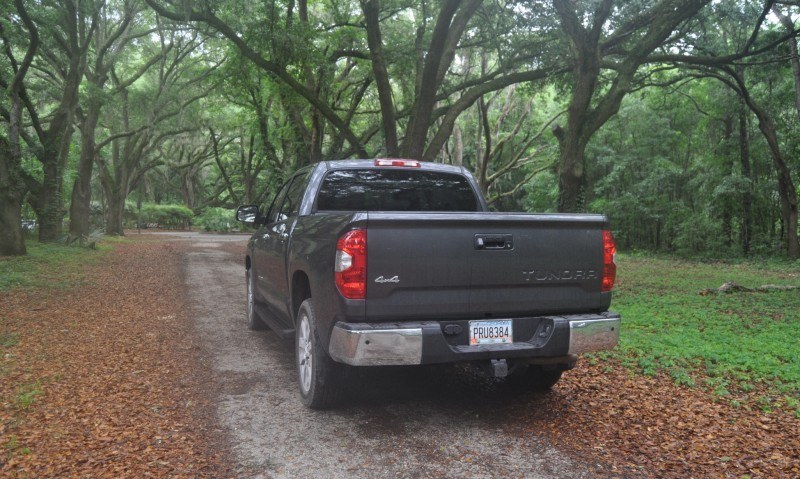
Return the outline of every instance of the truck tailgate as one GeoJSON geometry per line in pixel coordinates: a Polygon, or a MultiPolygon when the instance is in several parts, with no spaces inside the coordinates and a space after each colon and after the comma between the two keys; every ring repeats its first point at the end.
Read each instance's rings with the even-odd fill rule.
{"type": "Polygon", "coordinates": [[[370,320],[383,321],[401,317],[405,319],[496,318],[557,313],[561,314],[605,311],[610,304],[610,293],[601,293],[603,264],[602,231],[608,225],[602,215],[565,215],[477,213],[369,213],[367,220],[368,278],[366,315],[370,320]]]}

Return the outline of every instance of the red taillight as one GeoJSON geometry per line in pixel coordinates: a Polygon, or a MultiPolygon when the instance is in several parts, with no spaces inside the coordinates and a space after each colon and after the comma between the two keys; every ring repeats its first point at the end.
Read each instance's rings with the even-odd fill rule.
{"type": "Polygon", "coordinates": [[[337,242],[335,262],[335,283],[340,293],[347,299],[365,299],[366,295],[367,261],[367,235],[364,229],[356,229],[345,233],[337,242]]]}
{"type": "Polygon", "coordinates": [[[616,247],[612,232],[608,230],[604,230],[602,233],[603,240],[604,262],[601,292],[610,292],[613,288],[615,282],[616,272],[615,255],[616,257],[616,247]]]}
{"type": "Polygon", "coordinates": [[[376,159],[374,165],[377,166],[385,166],[404,167],[408,167],[421,168],[421,163],[416,160],[390,159],[376,159]]]}

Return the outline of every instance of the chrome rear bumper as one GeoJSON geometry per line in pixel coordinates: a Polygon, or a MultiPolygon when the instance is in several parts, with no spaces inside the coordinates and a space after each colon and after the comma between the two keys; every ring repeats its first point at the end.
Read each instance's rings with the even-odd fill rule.
{"type": "Polygon", "coordinates": [[[370,327],[370,329],[344,329],[338,322],[333,329],[329,350],[331,356],[337,361],[356,366],[405,365],[421,364],[422,360],[423,342],[422,328],[407,328],[375,329],[369,325],[352,325],[370,327]]]}
{"type": "Polygon", "coordinates": [[[569,320],[570,334],[568,354],[572,355],[611,349],[618,344],[621,319],[618,317],[589,320],[569,320]]]}
{"type": "Polygon", "coordinates": [[[498,344],[473,346],[448,344],[444,337],[441,324],[437,321],[427,321],[415,323],[336,323],[333,328],[329,345],[329,352],[333,360],[355,366],[412,365],[500,358],[557,358],[610,349],[618,343],[621,320],[619,314],[607,312],[602,314],[551,316],[540,319],[552,322],[552,328],[547,329],[549,335],[544,341],[540,337],[508,344],[498,344]]]}

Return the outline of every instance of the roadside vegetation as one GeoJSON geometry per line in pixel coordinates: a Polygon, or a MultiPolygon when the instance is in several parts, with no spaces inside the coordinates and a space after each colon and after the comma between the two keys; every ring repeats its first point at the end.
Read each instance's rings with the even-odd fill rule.
{"type": "Polygon", "coordinates": [[[112,248],[107,242],[119,240],[109,238],[104,240],[96,249],[65,245],[60,243],[41,243],[37,241],[29,241],[27,245],[28,249],[28,254],[24,256],[12,256],[0,257],[0,293],[16,288],[49,288],[68,289],[86,280],[86,266],[97,263],[105,258],[107,253],[112,248]]]}
{"type": "Polygon", "coordinates": [[[624,320],[620,347],[603,358],[614,357],[638,373],[651,376],[666,374],[676,383],[688,387],[706,387],[717,399],[741,406],[745,396],[757,402],[750,405],[767,410],[777,407],[787,407],[800,417],[800,290],[700,294],[703,290],[716,288],[729,281],[748,287],[767,285],[800,286],[800,273],[796,262],[769,260],[762,261],[706,262],[648,255],[622,255],[618,258],[619,268],[618,282],[614,292],[613,309],[620,311],[624,320]]]}
{"type": "Polygon", "coordinates": [[[202,214],[195,219],[195,224],[204,231],[215,232],[230,232],[237,231],[241,228],[242,224],[236,221],[235,214],[235,210],[223,208],[215,208],[209,207],[204,210],[202,214]]]}

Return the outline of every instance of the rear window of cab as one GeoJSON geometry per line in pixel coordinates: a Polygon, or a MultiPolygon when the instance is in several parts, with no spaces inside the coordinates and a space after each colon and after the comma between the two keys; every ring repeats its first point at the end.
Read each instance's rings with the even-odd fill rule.
{"type": "Polygon", "coordinates": [[[475,191],[465,176],[446,172],[404,169],[374,169],[344,169],[330,171],[323,180],[316,201],[316,211],[406,211],[471,212],[479,211],[479,205],[475,191]]]}

